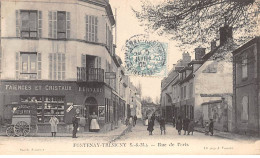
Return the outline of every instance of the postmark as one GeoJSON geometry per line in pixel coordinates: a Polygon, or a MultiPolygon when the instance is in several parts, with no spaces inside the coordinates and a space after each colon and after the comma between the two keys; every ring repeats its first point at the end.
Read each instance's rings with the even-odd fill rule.
{"type": "Polygon", "coordinates": [[[150,76],[163,77],[167,75],[167,44],[165,43],[159,42],[155,40],[151,40],[145,35],[140,34],[142,35],[136,35],[127,40],[125,46],[125,55],[126,73],[127,75],[146,76],[150,76]]]}

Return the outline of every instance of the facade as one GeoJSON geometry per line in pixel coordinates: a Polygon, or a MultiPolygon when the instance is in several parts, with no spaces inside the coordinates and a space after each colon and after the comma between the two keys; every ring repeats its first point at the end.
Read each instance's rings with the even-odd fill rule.
{"type": "Polygon", "coordinates": [[[37,107],[37,115],[39,130],[43,132],[48,131],[50,127],[48,121],[53,114],[57,115],[60,122],[58,129],[62,130],[66,130],[71,123],[72,117],[75,113],[76,109],[79,109],[84,131],[88,131],[90,122],[89,116],[94,112],[100,117],[98,121],[102,130],[110,130],[117,126],[126,116],[127,103],[126,105],[127,96],[126,93],[129,80],[124,78],[124,71],[121,71],[121,61],[115,53],[115,47],[112,34],[115,21],[111,8],[107,0],[55,0],[51,1],[47,0],[40,1],[36,0],[31,1],[27,0],[22,1],[14,0],[1,0],[0,5],[1,20],[0,57],[0,86],[1,90],[0,99],[0,115],[2,119],[2,124],[9,122],[12,116],[10,110],[9,105],[16,104],[35,104],[37,107]]]}
{"type": "Polygon", "coordinates": [[[233,102],[235,113],[235,132],[242,134],[249,135],[256,135],[260,136],[260,102],[259,104],[260,96],[260,88],[259,90],[260,78],[260,38],[256,37],[240,47],[233,52],[233,85],[234,93],[233,102]]]}
{"type": "MultiPolygon", "coordinates": [[[[194,119],[198,126],[199,125],[204,126],[204,123],[209,121],[209,119],[213,119],[215,123],[215,128],[222,131],[232,131],[233,127],[232,121],[234,116],[232,109],[232,95],[233,91],[232,86],[232,64],[230,61],[220,60],[216,60],[216,54],[222,54],[224,58],[231,53],[225,51],[224,47],[228,40],[228,39],[232,38],[232,28],[225,26],[220,29],[220,40],[221,45],[217,47],[215,42],[211,42],[211,51],[205,55],[205,48],[195,48],[195,59],[191,61],[191,59],[185,60],[187,64],[179,69],[175,68],[176,74],[174,75],[169,74],[168,77],[162,80],[162,90],[161,95],[162,99],[161,103],[162,107],[166,107],[165,114],[163,114],[168,120],[174,116],[176,120],[177,117],[194,119]],[[169,112],[171,105],[172,105],[173,112],[169,112]]],[[[183,59],[189,55],[184,55],[183,59]]]]}
{"type": "Polygon", "coordinates": [[[176,119],[180,114],[180,105],[181,96],[180,91],[181,93],[180,78],[180,72],[191,60],[191,58],[189,54],[187,53],[183,53],[183,58],[180,60],[179,60],[177,64],[172,66],[174,67],[172,69],[169,73],[168,76],[164,78],[161,82],[161,104],[162,116],[164,116],[168,122],[172,121],[173,115],[176,119]]]}

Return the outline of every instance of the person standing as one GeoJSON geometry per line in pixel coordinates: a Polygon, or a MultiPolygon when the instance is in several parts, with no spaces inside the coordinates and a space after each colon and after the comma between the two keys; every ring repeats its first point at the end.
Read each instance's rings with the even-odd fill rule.
{"type": "Polygon", "coordinates": [[[213,130],[214,128],[213,119],[210,119],[209,127],[209,131],[211,134],[212,137],[213,135],[213,130]]]}
{"type": "Polygon", "coordinates": [[[176,130],[177,130],[179,135],[181,135],[182,126],[182,122],[181,117],[178,117],[178,119],[176,123],[176,130]]]}
{"type": "Polygon", "coordinates": [[[183,125],[184,135],[186,135],[186,131],[188,134],[187,130],[188,132],[188,128],[190,120],[189,120],[187,116],[183,121],[183,125]]]}
{"type": "Polygon", "coordinates": [[[100,130],[100,128],[97,120],[98,118],[98,117],[95,113],[95,112],[92,113],[94,114],[89,117],[91,117],[90,130],[91,131],[96,132],[100,130]]]}
{"type": "Polygon", "coordinates": [[[192,134],[193,135],[195,123],[194,120],[191,120],[188,126],[188,135],[189,135],[191,131],[192,134]]]}
{"type": "Polygon", "coordinates": [[[151,119],[153,122],[154,124],[155,118],[155,114],[152,114],[151,119]]]}
{"type": "Polygon", "coordinates": [[[133,121],[133,117],[131,116],[130,115],[129,122],[129,126],[128,124],[129,128],[129,131],[132,132],[133,121]]]}
{"type": "Polygon", "coordinates": [[[165,121],[165,120],[162,116],[159,121],[160,125],[161,135],[162,135],[163,130],[165,135],[166,134],[165,121]]]}
{"type": "Polygon", "coordinates": [[[137,118],[136,114],[133,119],[134,123],[133,121],[133,126],[137,125],[136,124],[137,118]]]}
{"type": "Polygon", "coordinates": [[[56,137],[57,130],[57,126],[59,122],[59,121],[55,116],[54,114],[49,121],[49,122],[51,125],[51,129],[52,137],[56,137]]]}
{"type": "Polygon", "coordinates": [[[78,124],[79,120],[77,115],[76,113],[72,119],[73,129],[73,134],[72,138],[77,138],[76,135],[78,127],[78,124]]]}
{"type": "Polygon", "coordinates": [[[149,119],[148,124],[147,130],[149,131],[149,135],[152,135],[152,133],[154,129],[153,126],[154,128],[154,121],[151,119],[149,119]]]}
{"type": "Polygon", "coordinates": [[[172,119],[173,127],[175,127],[175,119],[174,115],[172,119]]]}

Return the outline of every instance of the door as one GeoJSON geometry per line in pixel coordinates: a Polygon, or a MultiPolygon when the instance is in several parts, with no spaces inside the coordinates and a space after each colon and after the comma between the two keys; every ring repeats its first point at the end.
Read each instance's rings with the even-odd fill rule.
{"type": "Polygon", "coordinates": [[[91,120],[90,117],[95,111],[96,116],[98,113],[98,105],[97,100],[93,97],[88,97],[85,102],[85,108],[86,112],[85,110],[86,124],[84,130],[85,131],[89,131],[90,123],[91,120]]]}

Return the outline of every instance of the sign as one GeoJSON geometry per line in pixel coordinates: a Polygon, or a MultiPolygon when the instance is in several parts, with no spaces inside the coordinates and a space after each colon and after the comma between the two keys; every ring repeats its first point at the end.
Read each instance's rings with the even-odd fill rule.
{"type": "Polygon", "coordinates": [[[115,79],[116,77],[116,73],[114,72],[105,72],[105,79],[115,79]]]}
{"type": "Polygon", "coordinates": [[[71,110],[72,108],[73,110],[73,105],[71,105],[66,111],[66,112],[70,112],[71,110]]]}
{"type": "Polygon", "coordinates": [[[98,112],[99,120],[105,120],[105,106],[99,106],[98,108],[98,112]]]}

